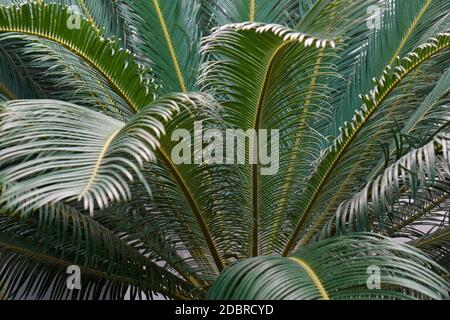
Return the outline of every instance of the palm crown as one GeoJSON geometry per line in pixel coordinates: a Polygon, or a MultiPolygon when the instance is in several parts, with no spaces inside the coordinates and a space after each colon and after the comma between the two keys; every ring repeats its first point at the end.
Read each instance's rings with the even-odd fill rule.
{"type": "Polygon", "coordinates": [[[90,0],[28,1],[0,0],[0,122],[1,209],[0,228],[0,286],[5,298],[116,298],[160,295],[180,299],[269,299],[448,298],[450,142],[448,133],[450,73],[450,1],[444,0],[129,0],[106,1],[90,0]],[[178,164],[170,157],[176,144],[170,137],[180,127],[192,133],[198,121],[208,128],[279,129],[279,165],[277,174],[263,175],[260,164],[178,164]],[[71,264],[81,267],[82,289],[66,289],[67,268],[71,264]],[[373,291],[368,282],[374,269],[381,286],[373,291]]]}

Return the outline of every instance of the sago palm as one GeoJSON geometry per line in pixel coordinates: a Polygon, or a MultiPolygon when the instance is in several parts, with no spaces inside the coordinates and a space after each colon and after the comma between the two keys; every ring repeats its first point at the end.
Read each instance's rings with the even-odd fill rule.
{"type": "MultiPolygon", "coordinates": [[[[0,0],[0,181],[1,185],[0,242],[0,290],[4,298],[105,299],[153,297],[157,294],[176,299],[449,299],[450,137],[448,133],[450,74],[450,1],[444,0],[67,0],[34,1],[0,0]],[[171,156],[178,143],[171,135],[179,128],[195,137],[194,126],[201,122],[204,128],[220,130],[233,129],[277,130],[279,159],[275,174],[262,174],[263,163],[227,164],[201,161],[204,150],[191,150],[181,165],[171,156]],[[81,290],[67,288],[67,267],[74,265],[81,269],[81,290]]],[[[214,140],[199,142],[205,147],[214,140]]],[[[244,150],[249,159],[249,144],[244,150]]]]}

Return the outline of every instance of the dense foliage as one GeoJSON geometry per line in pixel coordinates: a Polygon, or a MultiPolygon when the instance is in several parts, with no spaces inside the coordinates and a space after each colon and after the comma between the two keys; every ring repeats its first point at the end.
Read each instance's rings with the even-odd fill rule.
{"type": "Polygon", "coordinates": [[[7,298],[97,299],[152,298],[157,294],[177,299],[448,299],[450,260],[450,136],[448,128],[450,117],[450,0],[54,0],[44,1],[0,0],[0,297],[7,298]],[[177,164],[170,155],[177,142],[170,137],[180,127],[193,133],[196,121],[207,127],[221,129],[279,129],[279,172],[264,176],[260,164],[177,164]],[[66,285],[68,265],[81,267],[81,289],[69,290],[66,285]],[[371,288],[372,270],[378,270],[379,288],[371,288]]]}

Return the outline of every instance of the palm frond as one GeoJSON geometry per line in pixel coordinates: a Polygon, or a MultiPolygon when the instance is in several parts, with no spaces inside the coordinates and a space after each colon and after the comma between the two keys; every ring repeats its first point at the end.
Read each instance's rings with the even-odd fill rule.
{"type": "Polygon", "coordinates": [[[222,274],[208,292],[208,298],[225,300],[234,299],[278,300],[303,299],[313,300],[320,299],[326,300],[353,299],[414,299],[418,298],[439,299],[448,299],[450,287],[441,276],[449,275],[448,273],[419,251],[409,246],[396,243],[390,239],[370,234],[356,234],[350,236],[334,238],[304,247],[288,257],[262,257],[252,258],[231,267],[222,274]],[[372,282],[372,270],[376,270],[380,287],[376,289],[368,287],[372,282]]]}
{"type": "Polygon", "coordinates": [[[190,287],[170,271],[160,267],[153,260],[142,253],[139,247],[119,237],[87,216],[70,207],[60,204],[43,207],[33,214],[20,217],[3,213],[0,217],[0,241],[2,265],[0,271],[4,280],[3,287],[8,297],[14,299],[26,297],[59,299],[66,298],[105,298],[116,299],[123,298],[127,292],[132,292],[132,297],[145,293],[150,298],[155,292],[175,296],[179,294],[189,295],[190,287]],[[82,289],[73,291],[67,290],[66,281],[67,277],[66,268],[71,265],[78,265],[82,270],[82,289]],[[46,279],[56,279],[46,286],[41,284],[46,279]]]}
{"type": "MultiPolygon", "coordinates": [[[[328,148],[318,161],[310,178],[299,202],[298,213],[294,222],[295,228],[284,250],[286,256],[297,242],[299,234],[308,224],[317,203],[327,204],[330,198],[335,196],[336,188],[340,187],[340,183],[330,183],[330,179],[341,182],[348,177],[344,169],[349,167],[355,161],[354,157],[360,155],[355,150],[355,143],[363,153],[366,147],[364,143],[372,135],[368,134],[358,145],[358,137],[364,129],[374,125],[370,121],[393,91],[412,71],[432,57],[446,49],[450,44],[450,33],[441,33],[435,38],[420,46],[403,58],[399,59],[395,67],[388,66],[372,91],[368,94],[361,96],[364,105],[356,111],[352,121],[341,128],[341,135],[335,139],[332,146],[328,148]],[[346,158],[348,151],[352,149],[351,158],[346,158]],[[326,192],[322,191],[327,186],[326,192]]],[[[318,210],[320,217],[315,221],[312,229],[308,231],[308,239],[327,218],[325,213],[318,210]]]]}
{"type": "Polygon", "coordinates": [[[139,167],[144,163],[155,159],[154,151],[158,146],[158,139],[164,131],[163,123],[184,106],[193,102],[188,96],[175,95],[157,101],[144,108],[126,124],[122,122],[83,107],[58,101],[35,100],[27,101],[16,101],[7,103],[1,114],[2,138],[0,156],[3,169],[1,175],[4,188],[2,199],[6,208],[27,209],[36,209],[46,204],[64,200],[83,200],[86,208],[92,212],[96,204],[101,208],[107,207],[110,202],[131,198],[127,180],[133,180],[133,174],[138,176],[145,185],[145,181],[141,175],[139,167]]]}
{"type": "Polygon", "coordinates": [[[207,34],[213,27],[222,26],[228,24],[240,23],[249,21],[253,22],[283,24],[292,23],[299,17],[292,17],[298,6],[298,1],[288,0],[275,1],[265,0],[216,0],[210,1],[202,0],[203,18],[207,34]]]}
{"type": "Polygon", "coordinates": [[[450,155],[448,151],[450,145],[448,136],[440,135],[431,142],[418,149],[411,151],[385,170],[383,174],[367,184],[362,191],[354,195],[352,199],[341,204],[336,213],[334,222],[337,233],[351,232],[355,230],[360,231],[366,231],[370,229],[385,230],[387,218],[394,221],[408,217],[401,211],[406,209],[407,204],[405,198],[416,205],[419,200],[416,196],[419,192],[428,194],[431,188],[439,188],[438,182],[443,183],[450,178],[450,155]],[[396,202],[399,207],[394,211],[390,209],[396,202]]]}
{"type": "Polygon", "coordinates": [[[242,169],[245,177],[244,190],[249,197],[246,203],[250,206],[245,209],[252,213],[254,226],[252,256],[278,249],[283,240],[280,235],[289,206],[288,202],[294,186],[294,181],[300,181],[310,173],[308,163],[319,156],[317,147],[325,143],[319,129],[329,121],[330,114],[326,100],[329,93],[324,80],[334,75],[329,62],[333,55],[326,39],[318,39],[278,25],[254,23],[230,24],[218,29],[204,41],[203,52],[214,58],[203,66],[200,80],[205,90],[214,94],[224,107],[225,122],[231,127],[246,130],[255,130],[257,140],[260,134],[259,130],[280,130],[278,141],[274,141],[273,131],[263,138],[272,142],[258,141],[260,148],[266,142],[268,146],[280,144],[280,153],[271,173],[260,164],[249,164],[251,157],[246,155],[248,162],[242,169]]]}
{"type": "MultiPolygon", "coordinates": [[[[71,6],[77,6],[79,10],[79,13],[86,17],[97,29],[102,30],[108,38],[114,38],[122,43],[122,47],[132,49],[127,46],[130,41],[131,33],[121,11],[120,4],[121,0],[117,1],[93,0],[70,0],[71,6]]],[[[54,1],[48,1],[46,2],[54,3],[54,1]]]]}
{"type": "MultiPolygon", "coordinates": [[[[423,137],[425,135],[424,140],[428,139],[441,130],[444,130],[450,120],[450,115],[446,101],[450,91],[450,67],[442,75],[432,90],[428,94],[415,111],[408,119],[401,129],[400,134],[406,136],[410,135],[423,137]]],[[[374,167],[369,175],[369,179],[371,179],[381,171],[383,167],[383,162],[380,160],[376,166],[374,167]]],[[[394,146],[395,142],[392,142],[388,149],[392,150],[389,157],[393,155],[395,149],[394,146]]]]}
{"type": "Polygon", "coordinates": [[[198,48],[200,41],[200,34],[196,25],[200,4],[198,0],[173,0],[169,1],[153,0],[122,0],[123,4],[128,8],[129,12],[126,18],[128,23],[136,29],[136,45],[147,58],[161,84],[161,93],[195,91],[196,85],[197,71],[200,61],[200,57],[198,48]]]}
{"type": "Polygon", "coordinates": [[[24,3],[21,7],[13,6],[0,6],[0,32],[15,32],[33,35],[53,41],[62,45],[85,60],[103,76],[107,79],[114,90],[129,104],[130,108],[137,110],[151,102],[154,98],[154,90],[143,76],[147,73],[135,62],[131,54],[126,50],[121,49],[116,41],[103,38],[101,31],[96,31],[86,19],[82,19],[80,23],[80,29],[71,29],[66,26],[72,14],[66,7],[54,4],[33,3],[24,3]],[[40,17],[37,25],[33,23],[33,17],[40,17]]]}

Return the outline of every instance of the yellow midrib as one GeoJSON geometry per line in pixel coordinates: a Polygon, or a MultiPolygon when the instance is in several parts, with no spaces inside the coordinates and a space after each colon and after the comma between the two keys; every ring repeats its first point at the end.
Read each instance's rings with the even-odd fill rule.
{"type": "Polygon", "coordinates": [[[168,47],[169,52],[172,62],[174,66],[178,81],[182,92],[186,94],[187,90],[186,85],[180,67],[170,35],[158,0],[152,0],[163,32],[164,38],[168,47]]]}
{"type": "Polygon", "coordinates": [[[411,36],[417,25],[422,18],[426,11],[427,11],[433,0],[427,0],[427,1],[411,25],[408,29],[400,44],[389,63],[389,65],[392,65],[397,57],[401,52],[404,47],[411,36]]]}
{"type": "MultiPolygon", "coordinates": [[[[300,227],[309,215],[325,183],[328,179],[330,174],[335,168],[336,165],[340,160],[343,154],[359,133],[361,129],[373,115],[384,100],[389,95],[399,82],[403,80],[412,70],[432,56],[450,46],[450,42],[447,43],[444,43],[427,53],[408,68],[401,79],[395,78],[393,82],[385,91],[374,103],[372,111],[366,116],[365,120],[360,122],[355,128],[353,133],[341,143],[339,150],[336,150],[336,154],[330,164],[327,164],[328,168],[321,178],[316,187],[314,187],[313,196],[309,199],[305,210],[303,210],[303,214],[288,242],[282,256],[287,256],[291,250],[296,238],[300,231],[300,227]]],[[[322,161],[319,165],[325,162],[322,161]]]]}
{"type": "Polygon", "coordinates": [[[120,131],[122,129],[116,129],[118,130],[114,131],[106,141],[98,157],[89,180],[83,190],[80,194],[77,200],[81,200],[90,189],[96,178],[99,169],[107,151],[108,151],[109,147],[114,139],[120,131]]]}
{"type": "Polygon", "coordinates": [[[428,244],[440,239],[447,237],[450,233],[450,229],[447,230],[435,236],[433,236],[428,239],[423,240],[418,242],[412,245],[415,246],[413,247],[420,248],[428,244]]]}
{"type": "Polygon", "coordinates": [[[0,82],[0,92],[4,94],[6,97],[7,98],[11,100],[16,100],[17,98],[11,91],[7,86],[0,82]]]}
{"type": "Polygon", "coordinates": [[[255,21],[256,4],[256,0],[250,0],[249,17],[249,21],[255,21]]]}
{"type": "Polygon", "coordinates": [[[99,29],[95,20],[91,14],[89,10],[84,1],[85,0],[77,0],[77,2],[81,8],[84,14],[89,21],[97,32],[99,31],[99,29]]]}
{"type": "MultiPolygon", "coordinates": [[[[304,106],[305,107],[301,115],[306,115],[311,104],[313,95],[314,87],[317,83],[319,70],[321,65],[324,53],[324,49],[322,47],[319,52],[313,72],[313,76],[310,83],[310,89],[306,97],[304,106]]],[[[292,148],[293,152],[290,158],[290,162],[294,162],[298,155],[298,146],[300,145],[303,131],[302,130],[305,125],[305,118],[300,117],[301,119],[297,130],[298,130],[295,138],[294,147],[292,148]]],[[[281,209],[274,212],[284,212],[287,207],[288,198],[287,194],[282,200],[278,207],[281,209]]],[[[287,193],[292,186],[294,179],[288,179],[283,186],[283,190],[281,194],[287,193]]],[[[290,166],[286,175],[287,177],[294,172],[294,166],[290,166]]],[[[274,228],[278,229],[278,223],[274,223],[274,228]]]]}
{"type": "Polygon", "coordinates": [[[322,298],[322,300],[330,300],[329,296],[327,292],[319,278],[312,268],[305,262],[302,260],[296,257],[289,257],[289,259],[293,261],[302,267],[303,269],[308,275],[320,293],[322,298]]]}
{"type": "Polygon", "coordinates": [[[128,95],[125,91],[121,89],[120,85],[112,78],[108,75],[108,71],[98,64],[84,52],[84,50],[77,47],[72,46],[67,40],[59,36],[55,36],[48,33],[43,32],[39,31],[32,31],[27,29],[4,27],[0,27],[0,32],[14,32],[27,34],[36,36],[50,40],[55,42],[63,46],[69,50],[76,55],[84,59],[100,73],[111,84],[113,88],[125,101],[128,104],[136,111],[139,110],[139,105],[133,101],[132,97],[128,95]]]}

